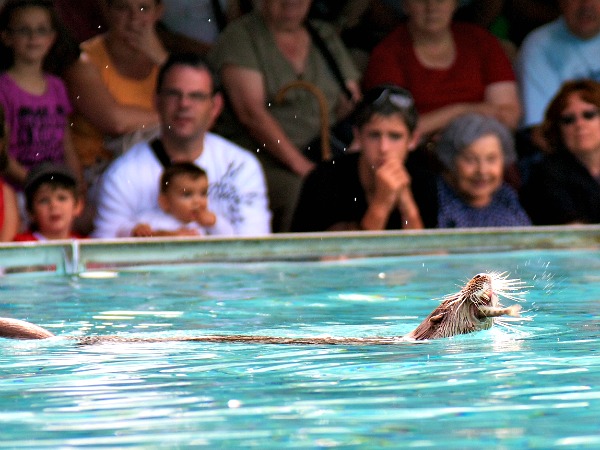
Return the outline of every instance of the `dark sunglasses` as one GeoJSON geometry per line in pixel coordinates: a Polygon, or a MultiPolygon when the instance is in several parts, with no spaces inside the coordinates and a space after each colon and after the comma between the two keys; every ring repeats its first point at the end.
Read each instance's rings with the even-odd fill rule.
{"type": "Polygon", "coordinates": [[[573,114],[569,114],[560,116],[559,120],[560,124],[565,125],[571,125],[575,123],[578,117],[582,117],[585,121],[590,121],[600,115],[600,110],[596,109],[592,110],[588,110],[581,113],[581,115],[573,114]]]}

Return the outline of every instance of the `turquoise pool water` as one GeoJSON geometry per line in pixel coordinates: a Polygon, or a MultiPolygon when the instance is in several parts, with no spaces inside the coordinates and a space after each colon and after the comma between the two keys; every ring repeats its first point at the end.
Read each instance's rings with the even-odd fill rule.
{"type": "Polygon", "coordinates": [[[437,300],[480,271],[507,271],[531,285],[523,305],[527,321],[470,335],[423,343],[392,346],[295,346],[193,343],[127,344],[80,346],[69,340],[27,341],[0,340],[0,438],[3,448],[261,448],[285,449],[366,448],[600,448],[600,256],[599,252],[550,250],[492,253],[373,258],[325,262],[280,262],[233,264],[201,264],[123,269],[115,279],[89,279],[71,276],[21,274],[2,278],[0,282],[0,315],[31,320],[61,335],[132,333],[137,336],[237,333],[283,336],[396,336],[411,331],[435,306],[437,300]]]}

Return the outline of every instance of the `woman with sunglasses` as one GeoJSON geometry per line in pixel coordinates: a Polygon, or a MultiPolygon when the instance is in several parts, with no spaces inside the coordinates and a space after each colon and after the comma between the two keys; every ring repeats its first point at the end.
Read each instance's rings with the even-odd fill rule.
{"type": "Polygon", "coordinates": [[[431,192],[431,186],[427,187],[427,182],[433,178],[423,170],[428,165],[419,159],[420,154],[410,152],[414,145],[414,133],[417,123],[417,114],[411,94],[403,88],[388,85],[373,88],[366,93],[353,114],[354,137],[361,150],[330,161],[320,163],[307,177],[303,185],[292,225],[292,231],[304,232],[321,231],[405,229],[416,229],[434,225],[422,217],[415,194],[426,195],[431,192]]]}
{"type": "Polygon", "coordinates": [[[600,82],[584,79],[564,83],[546,110],[542,131],[549,144],[550,152],[534,167],[528,180],[521,193],[521,199],[534,223],[538,225],[600,223],[600,82]]]}

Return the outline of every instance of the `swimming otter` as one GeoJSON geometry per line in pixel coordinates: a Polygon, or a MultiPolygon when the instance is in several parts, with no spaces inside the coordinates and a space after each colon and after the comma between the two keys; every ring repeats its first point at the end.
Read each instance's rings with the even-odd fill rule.
{"type": "MultiPolygon", "coordinates": [[[[520,301],[522,282],[514,279],[508,279],[506,273],[491,272],[476,275],[457,293],[445,296],[439,306],[415,329],[403,337],[382,337],[360,338],[330,337],[295,338],[243,335],[218,335],[146,338],[121,336],[100,336],[66,337],[84,345],[103,343],[145,343],[191,341],[223,343],[231,342],[240,343],[319,345],[334,345],[338,344],[357,345],[390,345],[409,340],[417,340],[436,339],[488,329],[492,326],[495,317],[506,315],[518,317],[521,309],[519,304],[504,308],[500,303],[498,295],[514,300],[520,301]]],[[[45,339],[55,336],[51,332],[31,323],[15,319],[0,318],[0,337],[15,339],[45,339]]]]}
{"type": "Polygon", "coordinates": [[[477,274],[457,293],[446,296],[438,307],[433,310],[420,325],[403,338],[417,340],[436,339],[483,330],[491,328],[495,317],[506,315],[516,317],[520,316],[521,306],[516,304],[509,307],[504,307],[500,304],[498,295],[519,301],[521,293],[517,292],[523,283],[518,280],[508,279],[505,273],[487,273],[477,274]]]}

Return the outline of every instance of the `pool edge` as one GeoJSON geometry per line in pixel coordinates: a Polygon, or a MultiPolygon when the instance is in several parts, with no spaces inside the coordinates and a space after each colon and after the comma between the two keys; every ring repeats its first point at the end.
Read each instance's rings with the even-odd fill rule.
{"type": "Polygon", "coordinates": [[[221,262],[283,260],[305,260],[343,256],[394,256],[430,253],[470,253],[536,249],[595,249],[600,247],[600,225],[528,227],[518,228],[486,228],[451,230],[436,230],[275,234],[262,237],[231,237],[119,239],[98,239],[19,243],[7,243],[0,246],[1,265],[7,273],[19,268],[31,271],[48,269],[63,274],[76,274],[91,268],[160,263],[221,262]]]}

